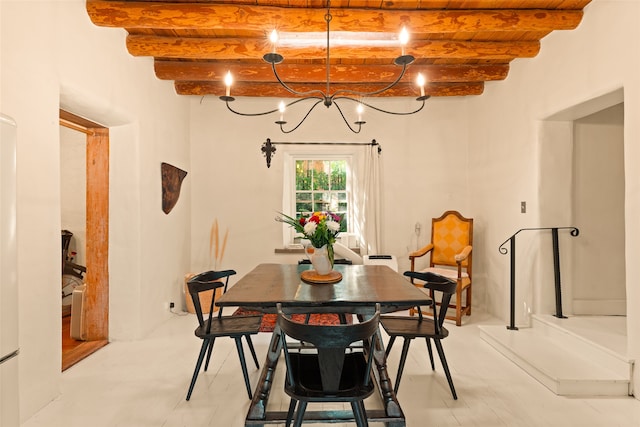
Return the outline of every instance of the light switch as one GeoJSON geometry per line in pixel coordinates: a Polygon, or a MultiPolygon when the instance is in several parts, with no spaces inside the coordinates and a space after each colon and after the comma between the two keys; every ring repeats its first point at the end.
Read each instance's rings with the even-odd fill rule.
{"type": "Polygon", "coordinates": [[[526,213],[526,201],[522,201],[521,204],[521,213],[526,213]]]}

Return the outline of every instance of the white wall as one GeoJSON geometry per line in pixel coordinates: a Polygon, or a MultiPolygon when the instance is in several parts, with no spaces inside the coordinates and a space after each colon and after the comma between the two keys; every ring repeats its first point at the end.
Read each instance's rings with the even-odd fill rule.
{"type": "Polygon", "coordinates": [[[161,211],[160,163],[164,161],[189,171],[189,138],[188,101],[176,95],[171,82],[161,82],[154,78],[152,60],[133,58],[126,51],[124,30],[95,27],[89,20],[83,0],[34,1],[2,0],[1,7],[1,90],[0,109],[18,122],[18,242],[20,298],[20,381],[21,419],[25,419],[58,395],[61,363],[60,261],[60,163],[58,112],[60,107],[110,127],[110,339],[134,339],[151,330],[157,323],[170,315],[163,303],[180,298],[182,275],[189,267],[190,176],[185,180],[182,196],[169,216],[161,211]]]}
{"type": "MultiPolygon", "coordinates": [[[[543,39],[540,53],[536,58],[513,61],[509,77],[503,82],[487,85],[484,95],[469,101],[470,117],[469,142],[471,206],[476,219],[482,226],[474,241],[474,276],[477,281],[480,275],[486,288],[487,309],[506,319],[508,312],[509,257],[498,254],[497,247],[519,228],[570,225],[570,212],[556,209],[547,202],[567,193],[572,170],[557,171],[555,182],[547,183],[549,168],[539,171],[539,165],[565,165],[572,160],[570,156],[549,146],[547,132],[571,134],[571,124],[559,122],[551,129],[543,124],[543,120],[570,107],[624,88],[625,192],[627,305],[630,358],[640,357],[640,321],[633,307],[640,301],[640,292],[633,278],[638,276],[640,267],[636,261],[640,252],[640,243],[636,237],[640,231],[640,224],[636,219],[640,214],[640,174],[635,166],[640,155],[640,124],[637,119],[640,115],[640,50],[637,42],[640,38],[640,3],[632,0],[594,0],[586,7],[583,21],[577,29],[567,32],[555,32],[543,39]],[[528,214],[519,214],[521,200],[528,201],[528,214]],[[553,185],[557,194],[540,194],[542,187],[546,192],[553,185]]],[[[548,275],[550,258],[541,259],[540,248],[550,246],[550,237],[531,236],[518,239],[518,275],[521,295],[530,292],[533,283],[553,285],[553,277],[548,275]]],[[[560,239],[561,248],[572,243],[566,232],[560,239]]],[[[534,305],[545,303],[533,295],[531,299],[534,305]]],[[[636,371],[635,382],[640,376],[636,371]]]]}
{"type": "MultiPolygon", "coordinates": [[[[194,98],[191,104],[192,152],[192,269],[196,272],[209,268],[209,229],[214,218],[218,219],[221,228],[229,227],[230,232],[223,267],[236,269],[240,277],[261,262],[295,262],[305,255],[275,255],[273,249],[282,247],[282,227],[273,219],[282,208],[283,157],[288,146],[276,145],[277,150],[268,169],[260,149],[264,140],[298,142],[336,141],[343,142],[369,142],[374,138],[382,147],[381,162],[383,166],[383,246],[380,251],[398,256],[401,272],[408,269],[408,252],[416,249],[415,223],[420,222],[424,228],[418,244],[425,245],[430,237],[430,220],[448,209],[457,209],[465,214],[469,212],[467,174],[465,170],[467,131],[465,100],[455,99],[431,99],[423,111],[413,116],[397,117],[368,111],[364,118],[367,122],[360,134],[352,134],[342,122],[335,108],[316,110],[294,134],[282,135],[274,122],[280,117],[244,118],[230,113],[221,101],[212,96],[204,99],[194,98]]],[[[277,99],[237,98],[233,106],[236,110],[255,112],[277,107],[277,99]]],[[[396,110],[409,110],[412,101],[388,100],[386,106],[396,110]]],[[[482,299],[482,285],[478,284],[474,298],[482,299]]],[[[293,108],[285,118],[293,122],[293,108]]],[[[340,148],[322,147],[330,153],[340,148]]]]}

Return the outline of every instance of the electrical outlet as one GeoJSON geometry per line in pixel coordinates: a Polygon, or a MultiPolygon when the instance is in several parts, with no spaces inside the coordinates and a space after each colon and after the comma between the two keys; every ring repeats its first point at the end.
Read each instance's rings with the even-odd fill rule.
{"type": "Polygon", "coordinates": [[[170,310],[174,308],[175,306],[174,302],[170,302],[169,304],[169,308],[170,310]]]}

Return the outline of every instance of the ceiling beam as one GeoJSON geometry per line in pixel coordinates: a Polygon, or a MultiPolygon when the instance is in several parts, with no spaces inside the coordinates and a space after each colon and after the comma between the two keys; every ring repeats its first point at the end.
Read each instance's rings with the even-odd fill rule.
{"type": "MultiPolygon", "coordinates": [[[[184,62],[178,61],[156,60],[154,64],[156,76],[163,80],[202,81],[222,81],[227,72],[231,72],[236,81],[271,82],[275,81],[271,65],[266,63],[254,64],[207,62],[184,62]]],[[[455,65],[412,65],[405,76],[407,80],[413,79],[418,72],[422,72],[428,82],[460,82],[502,80],[508,76],[509,64],[498,64],[476,65],[457,64],[455,65]]],[[[365,81],[392,82],[399,74],[402,68],[394,65],[332,65],[330,69],[330,77],[332,82],[339,83],[355,83],[365,81]]],[[[285,81],[299,81],[321,83],[326,81],[326,69],[324,65],[296,64],[283,64],[277,66],[278,75],[285,81]]]]}
{"type": "MultiPolygon", "coordinates": [[[[96,0],[86,0],[86,8],[91,20],[95,25],[109,27],[159,29],[213,30],[220,29],[231,30],[268,31],[275,27],[280,31],[305,32],[326,30],[325,8],[289,8],[254,5],[239,5],[220,3],[166,3],[96,0]]],[[[416,33],[431,33],[523,31],[549,32],[555,30],[569,30],[577,27],[583,16],[582,10],[517,9],[474,10],[410,10],[332,8],[331,31],[386,32],[396,33],[404,26],[416,33]]]]}
{"type": "MultiPolygon", "coordinates": [[[[266,39],[207,38],[165,37],[143,35],[128,35],[125,43],[130,54],[134,56],[150,56],[158,58],[169,58],[235,60],[252,60],[259,59],[270,50],[266,39]]],[[[439,40],[427,41],[422,40],[412,42],[405,50],[416,57],[433,59],[440,58],[502,60],[506,62],[516,58],[535,57],[540,49],[540,41],[467,41],[439,40]]],[[[401,54],[399,47],[343,46],[330,47],[332,59],[387,59],[391,61],[401,54]]],[[[324,47],[279,47],[277,51],[289,60],[324,59],[326,55],[324,47]]]]}
{"type": "MultiPolygon", "coordinates": [[[[241,82],[232,86],[231,96],[238,97],[242,96],[253,97],[277,97],[296,98],[277,83],[251,83],[241,82]]],[[[484,87],[484,82],[470,82],[466,83],[431,83],[425,86],[425,94],[433,96],[455,96],[478,95],[482,94],[484,87]]],[[[221,82],[199,81],[177,81],[174,83],[177,94],[182,95],[197,95],[201,96],[210,95],[220,96],[225,94],[225,85],[221,82]]],[[[419,90],[415,84],[399,83],[399,84],[379,95],[379,97],[419,97],[419,90]]],[[[365,83],[367,84],[351,84],[347,86],[333,85],[331,89],[332,93],[341,89],[367,92],[381,89],[380,85],[365,83]]],[[[327,88],[322,84],[308,84],[292,85],[294,89],[300,91],[319,90],[323,91],[327,88]]]]}

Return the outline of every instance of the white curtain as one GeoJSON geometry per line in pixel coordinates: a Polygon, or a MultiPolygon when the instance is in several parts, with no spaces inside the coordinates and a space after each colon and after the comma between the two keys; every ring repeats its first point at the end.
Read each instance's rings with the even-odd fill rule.
{"type": "Polygon", "coordinates": [[[358,183],[356,198],[356,223],[360,236],[360,245],[361,255],[372,254],[378,254],[382,248],[381,235],[381,217],[382,197],[381,186],[382,174],[379,149],[379,145],[375,144],[367,147],[364,162],[364,170],[358,183]]]}

